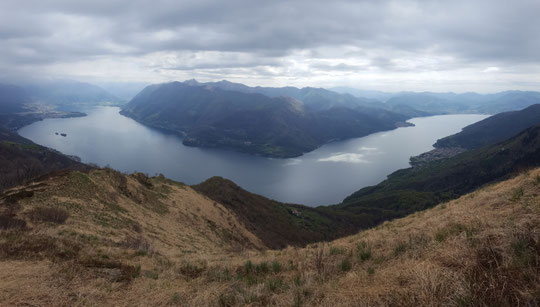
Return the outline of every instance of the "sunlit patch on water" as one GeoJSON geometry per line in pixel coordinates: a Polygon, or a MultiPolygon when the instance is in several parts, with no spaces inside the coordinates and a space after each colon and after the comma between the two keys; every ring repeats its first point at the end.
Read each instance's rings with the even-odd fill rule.
{"type": "Polygon", "coordinates": [[[365,154],[353,153],[337,153],[325,158],[319,158],[318,161],[321,162],[338,162],[357,163],[371,163],[367,160],[363,159],[364,155],[365,154]]]}

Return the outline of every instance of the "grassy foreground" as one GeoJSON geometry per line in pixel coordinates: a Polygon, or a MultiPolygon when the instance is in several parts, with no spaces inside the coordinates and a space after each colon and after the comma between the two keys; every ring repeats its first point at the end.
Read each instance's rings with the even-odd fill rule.
{"type": "Polygon", "coordinates": [[[282,306],[447,306],[519,306],[538,305],[540,294],[540,169],[533,169],[509,180],[483,188],[460,198],[353,235],[329,242],[311,244],[304,248],[291,247],[271,251],[225,207],[205,197],[188,187],[160,177],[150,178],[140,174],[125,176],[110,170],[100,170],[87,173],[68,172],[7,191],[0,203],[0,305],[100,305],[133,306],[162,305],[201,306],[271,305],[282,306]]]}

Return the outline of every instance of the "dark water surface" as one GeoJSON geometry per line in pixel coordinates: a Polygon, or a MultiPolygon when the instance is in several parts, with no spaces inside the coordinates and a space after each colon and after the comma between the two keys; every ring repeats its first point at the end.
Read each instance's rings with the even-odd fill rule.
{"type": "Polygon", "coordinates": [[[147,127],[119,114],[119,107],[99,107],[88,111],[88,117],[61,119],[47,119],[19,129],[19,134],[39,144],[56,149],[63,153],[80,156],[83,162],[92,162],[101,166],[108,165],[116,169],[127,172],[140,171],[151,175],[162,173],[169,178],[189,184],[195,184],[213,176],[221,176],[232,180],[247,190],[281,201],[306,204],[311,206],[336,203],[360,188],[378,183],[395,170],[408,167],[409,157],[432,149],[432,145],[437,139],[460,131],[463,127],[485,118],[487,115],[445,115],[410,119],[417,126],[401,128],[390,131],[377,133],[361,138],[331,143],[298,158],[286,159],[275,159],[253,156],[229,151],[197,148],[184,146],[181,138],[147,127]],[[64,138],[55,132],[68,134],[64,138]]]}

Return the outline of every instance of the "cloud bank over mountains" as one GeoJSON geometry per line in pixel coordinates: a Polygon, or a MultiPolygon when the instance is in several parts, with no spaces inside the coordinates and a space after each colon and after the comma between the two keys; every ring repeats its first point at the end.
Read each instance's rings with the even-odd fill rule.
{"type": "Polygon", "coordinates": [[[4,0],[0,4],[0,70],[2,79],[35,77],[70,78],[88,81],[130,81],[157,82],[195,78],[205,82],[226,79],[251,85],[282,86],[346,86],[393,91],[402,90],[466,91],[471,90],[488,92],[513,88],[540,90],[540,21],[537,17],[540,7],[539,1],[432,1],[426,0],[384,1],[203,1],[175,1],[167,0],[145,1],[72,1],[68,0],[48,1],[31,0],[21,1],[4,0]]]}

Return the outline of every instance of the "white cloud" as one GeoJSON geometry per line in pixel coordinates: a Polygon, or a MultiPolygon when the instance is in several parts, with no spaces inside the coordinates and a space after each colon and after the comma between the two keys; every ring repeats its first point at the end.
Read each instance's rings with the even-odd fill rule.
{"type": "Polygon", "coordinates": [[[499,67],[495,67],[491,66],[492,67],[488,67],[481,71],[484,73],[488,73],[499,72],[500,70],[500,68],[499,67]]]}

